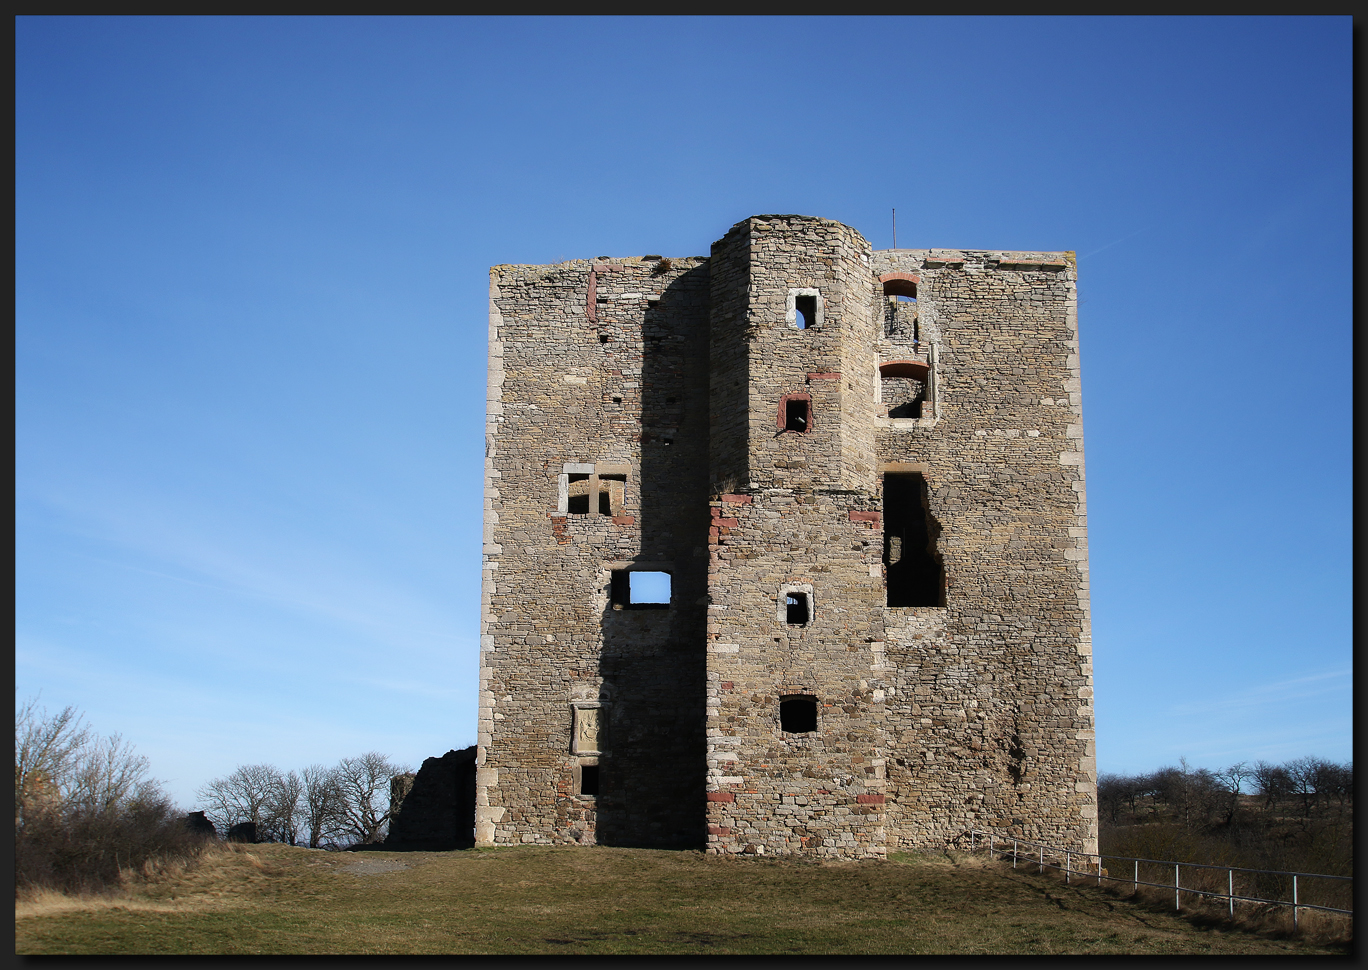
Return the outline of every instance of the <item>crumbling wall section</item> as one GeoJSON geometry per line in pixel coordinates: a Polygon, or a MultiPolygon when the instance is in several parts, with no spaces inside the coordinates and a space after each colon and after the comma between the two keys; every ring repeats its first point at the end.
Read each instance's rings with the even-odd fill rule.
{"type": "Polygon", "coordinates": [[[892,669],[886,721],[895,755],[889,761],[890,842],[909,846],[952,842],[973,826],[1096,851],[1095,761],[1075,276],[1072,254],[901,251],[875,254],[876,272],[899,271],[920,276],[919,311],[936,323],[941,418],[933,427],[881,427],[879,441],[881,468],[924,473],[933,512],[940,524],[946,587],[945,607],[887,609],[887,653],[892,669]]]}

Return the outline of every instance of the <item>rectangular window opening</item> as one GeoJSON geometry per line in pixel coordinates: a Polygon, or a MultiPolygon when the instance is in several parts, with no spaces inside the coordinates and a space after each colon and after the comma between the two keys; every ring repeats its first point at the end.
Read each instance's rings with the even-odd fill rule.
{"type": "Polygon", "coordinates": [[[603,515],[620,515],[623,509],[625,500],[625,489],[626,475],[616,474],[599,475],[600,487],[598,499],[598,512],[603,515]]]}
{"type": "Polygon", "coordinates": [[[919,321],[918,304],[915,297],[903,295],[887,297],[885,317],[885,337],[896,340],[910,340],[915,344],[919,342],[919,321]]]}
{"type": "Polygon", "coordinates": [[[785,430],[802,433],[808,431],[810,401],[802,398],[786,400],[785,405],[785,430]]]}
{"type": "Polygon", "coordinates": [[[944,562],[936,547],[941,528],[929,509],[929,492],[923,475],[915,474],[887,474],[883,476],[883,520],[885,537],[883,558],[886,580],[888,607],[945,607],[944,562]]]}
{"type": "Polygon", "coordinates": [[[815,696],[798,695],[781,698],[780,707],[781,730],[788,733],[808,733],[817,731],[817,705],[815,696]]]}
{"type": "Polygon", "coordinates": [[[610,596],[613,609],[666,609],[670,606],[672,591],[671,573],[661,571],[631,570],[613,570],[611,580],[610,596]]]}
{"type": "Polygon", "coordinates": [[[589,796],[599,796],[599,765],[581,765],[580,770],[580,789],[579,794],[589,796]]]}
{"type": "Polygon", "coordinates": [[[817,297],[812,295],[797,295],[794,302],[796,314],[795,326],[799,329],[807,329],[816,325],[817,297]]]}
{"type": "Polygon", "coordinates": [[[589,514],[589,475],[581,473],[570,473],[568,477],[568,495],[566,511],[571,514],[589,514]]]}
{"type": "Polygon", "coordinates": [[[810,608],[807,594],[803,592],[788,592],[786,596],[786,623],[804,625],[810,622],[810,608]]]}

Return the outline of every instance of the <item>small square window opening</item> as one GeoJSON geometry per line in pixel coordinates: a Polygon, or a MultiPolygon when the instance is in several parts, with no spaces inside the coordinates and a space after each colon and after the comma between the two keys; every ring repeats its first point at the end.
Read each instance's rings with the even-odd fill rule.
{"type": "Polygon", "coordinates": [[[816,297],[811,295],[800,295],[795,297],[794,305],[796,314],[795,326],[799,329],[807,329],[816,325],[816,297]]]}
{"type": "Polygon", "coordinates": [[[810,401],[803,399],[790,399],[785,402],[785,430],[802,433],[808,431],[808,412],[810,401]]]}
{"type": "Polygon", "coordinates": [[[790,592],[786,594],[786,623],[804,625],[810,621],[810,612],[807,594],[802,592],[790,592]]]}
{"type": "Polygon", "coordinates": [[[789,733],[809,733],[817,731],[817,705],[815,697],[799,695],[782,698],[780,704],[780,726],[783,731],[789,733]]]}
{"type": "Polygon", "coordinates": [[[610,598],[613,609],[666,609],[670,606],[672,589],[670,572],[650,571],[613,570],[611,578],[610,598]]]}
{"type": "Polygon", "coordinates": [[[599,796],[599,765],[581,765],[580,770],[580,790],[579,794],[587,796],[599,796]]]}

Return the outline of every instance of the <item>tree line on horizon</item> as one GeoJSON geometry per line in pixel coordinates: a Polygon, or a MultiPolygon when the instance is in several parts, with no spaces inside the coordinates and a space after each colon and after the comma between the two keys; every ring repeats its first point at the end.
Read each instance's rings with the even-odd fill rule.
{"type": "Polygon", "coordinates": [[[222,837],[240,823],[252,823],[256,841],[337,849],[383,841],[393,809],[390,797],[392,778],[410,771],[375,750],[357,757],[344,758],[335,766],[314,765],[284,772],[269,764],[244,765],[202,787],[197,793],[206,815],[222,837]]]}
{"type": "MultiPolygon", "coordinates": [[[[1240,762],[1220,770],[1189,767],[1185,762],[1138,775],[1102,774],[1098,778],[1099,851],[1113,860],[1103,865],[1135,865],[1115,862],[1118,857],[1284,872],[1309,872],[1341,877],[1353,875],[1353,764],[1303,756],[1280,764],[1240,762]]],[[[1318,904],[1352,908],[1352,883],[1308,879],[1302,889],[1318,904]]],[[[1267,898],[1290,898],[1290,877],[1266,873],[1241,876],[1249,880],[1248,889],[1267,898]]],[[[1217,893],[1224,892],[1224,872],[1200,869],[1186,878],[1217,893]]]]}
{"type": "Polygon", "coordinates": [[[1186,828],[1237,824],[1240,809],[1246,805],[1249,796],[1257,797],[1261,808],[1272,812],[1290,805],[1306,818],[1333,806],[1343,811],[1353,798],[1353,761],[1338,763],[1310,756],[1278,764],[1240,762],[1216,771],[1190,768],[1184,759],[1179,766],[1167,766],[1150,773],[1131,775],[1100,773],[1097,784],[1099,816],[1117,825],[1126,814],[1132,823],[1172,812],[1186,828]]]}

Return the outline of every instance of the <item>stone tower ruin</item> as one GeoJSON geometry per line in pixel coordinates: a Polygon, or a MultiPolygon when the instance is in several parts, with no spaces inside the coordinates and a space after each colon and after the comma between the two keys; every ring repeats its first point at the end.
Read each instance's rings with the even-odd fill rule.
{"type": "Polygon", "coordinates": [[[972,828],[1096,851],[1095,757],[1075,265],[1073,253],[873,249],[856,230],[826,219],[774,214],[740,221],[704,257],[600,259],[492,268],[476,824],[476,844],[579,843],[706,848],[707,852],[879,857],[891,849],[955,844],[972,828]]]}

